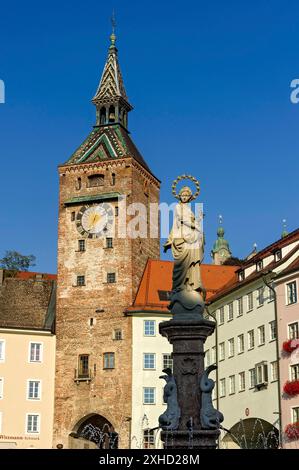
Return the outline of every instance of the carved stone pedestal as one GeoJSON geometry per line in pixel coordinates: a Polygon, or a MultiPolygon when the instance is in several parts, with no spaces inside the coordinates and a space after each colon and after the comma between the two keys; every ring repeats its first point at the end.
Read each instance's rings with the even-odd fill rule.
{"type": "Polygon", "coordinates": [[[178,429],[176,430],[163,430],[161,436],[165,448],[172,448],[176,449],[183,448],[216,448],[219,429],[202,429],[200,417],[201,401],[201,393],[199,383],[200,377],[204,371],[204,343],[209,335],[213,334],[215,327],[215,322],[200,318],[196,320],[172,320],[159,324],[159,330],[161,335],[166,337],[173,346],[173,373],[177,388],[178,404],[181,412],[178,429]]]}

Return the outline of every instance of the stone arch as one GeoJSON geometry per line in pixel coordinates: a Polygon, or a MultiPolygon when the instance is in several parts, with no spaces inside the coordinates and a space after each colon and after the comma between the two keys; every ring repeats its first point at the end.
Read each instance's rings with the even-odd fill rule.
{"type": "Polygon", "coordinates": [[[279,447],[279,430],[274,425],[263,419],[259,418],[246,418],[248,419],[241,420],[236,423],[228,430],[224,429],[226,432],[221,441],[221,448],[227,448],[258,449],[275,449],[279,447]]]}
{"type": "Polygon", "coordinates": [[[75,425],[69,436],[69,448],[89,448],[112,449],[118,448],[118,435],[112,423],[105,417],[96,413],[91,413],[81,418],[75,425]]]}

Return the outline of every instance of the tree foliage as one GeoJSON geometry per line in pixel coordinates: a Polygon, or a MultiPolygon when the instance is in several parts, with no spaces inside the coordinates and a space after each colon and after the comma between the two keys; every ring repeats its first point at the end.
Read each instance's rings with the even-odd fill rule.
{"type": "Polygon", "coordinates": [[[28,256],[20,254],[19,252],[11,250],[7,250],[9,251],[6,251],[5,256],[1,259],[0,260],[0,268],[15,271],[28,271],[29,267],[31,266],[35,266],[36,257],[33,255],[28,255],[28,256]]]}
{"type": "Polygon", "coordinates": [[[244,261],[245,260],[240,259],[236,257],[231,257],[229,258],[225,261],[224,261],[223,265],[240,266],[241,266],[244,261]]]}

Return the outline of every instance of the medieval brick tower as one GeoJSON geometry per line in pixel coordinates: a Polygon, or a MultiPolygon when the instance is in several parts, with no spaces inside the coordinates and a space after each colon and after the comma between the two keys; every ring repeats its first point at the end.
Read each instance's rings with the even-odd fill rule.
{"type": "Polygon", "coordinates": [[[131,409],[131,318],[124,315],[124,310],[132,304],[147,258],[159,258],[159,237],[149,238],[149,220],[144,234],[134,238],[120,234],[118,221],[122,218],[124,227],[134,216],[134,209],[125,210],[120,198],[125,196],[127,206],[133,203],[141,203],[145,206],[144,220],[149,211],[150,203],[159,203],[159,181],[153,175],[131,139],[128,130],[128,114],[132,109],[127,97],[120,70],[113,32],[107,59],[99,86],[93,99],[96,109],[96,124],[88,136],[67,162],[59,167],[60,187],[59,212],[57,318],[56,323],[57,343],[54,446],[61,444],[66,448],[93,447],[98,439],[93,436],[100,430],[105,431],[100,446],[128,448],[129,444],[131,409]],[[115,227],[115,235],[110,233],[110,227],[115,227]]]}

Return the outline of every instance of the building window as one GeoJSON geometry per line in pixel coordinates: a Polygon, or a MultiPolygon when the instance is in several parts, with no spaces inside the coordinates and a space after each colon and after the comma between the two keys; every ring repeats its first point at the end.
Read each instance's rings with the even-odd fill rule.
{"type": "Polygon", "coordinates": [[[114,273],[107,273],[107,283],[115,283],[116,281],[116,274],[114,273]]]}
{"type": "Polygon", "coordinates": [[[116,177],[115,173],[112,173],[111,184],[114,186],[116,182],[116,177]]]}
{"type": "Polygon", "coordinates": [[[271,381],[277,381],[278,379],[278,365],[277,361],[273,361],[272,363],[271,361],[270,367],[271,377],[271,381]]]}
{"type": "Polygon", "coordinates": [[[85,240],[78,240],[78,251],[83,252],[81,251],[85,251],[85,240]]]}
{"type": "Polygon", "coordinates": [[[263,325],[259,327],[258,328],[258,342],[259,346],[264,345],[265,343],[265,326],[263,325]]]}
{"type": "Polygon", "coordinates": [[[155,447],[155,441],[154,430],[148,429],[147,429],[143,431],[143,448],[148,449],[154,449],[155,447]]]}
{"type": "Polygon", "coordinates": [[[105,353],[104,354],[104,369],[114,369],[115,367],[115,353],[113,352],[107,352],[105,353]]]}
{"type": "Polygon", "coordinates": [[[225,343],[223,342],[219,344],[219,361],[223,361],[225,358],[225,343]]]}
{"type": "Polygon", "coordinates": [[[234,338],[232,338],[228,340],[228,355],[229,357],[233,357],[234,355],[234,338]]]}
{"type": "Polygon", "coordinates": [[[39,400],[41,397],[41,381],[37,380],[29,380],[28,382],[27,397],[28,399],[39,400]]]}
{"type": "Polygon", "coordinates": [[[233,375],[229,377],[229,394],[234,394],[235,392],[235,375],[233,375]]]}
{"type": "Polygon", "coordinates": [[[257,300],[258,307],[262,306],[264,303],[264,287],[262,287],[258,289],[258,293],[257,300]]]}
{"type": "Polygon", "coordinates": [[[85,286],[85,276],[83,275],[78,275],[77,278],[77,286],[85,286]]]}
{"type": "Polygon", "coordinates": [[[0,378],[0,399],[3,399],[4,387],[4,379],[2,378],[0,378]]]}
{"type": "Polygon", "coordinates": [[[254,347],[254,330],[250,330],[249,332],[248,330],[248,349],[253,349],[254,347]]]}
{"type": "Polygon", "coordinates": [[[118,206],[115,206],[115,216],[117,217],[119,214],[119,210],[118,206]]]}
{"type": "Polygon", "coordinates": [[[239,282],[243,281],[245,277],[245,275],[244,271],[240,271],[238,275],[239,282]]]}
{"type": "Polygon", "coordinates": [[[155,329],[156,324],[155,320],[144,320],[144,336],[155,336],[155,329]]]}
{"type": "Polygon", "coordinates": [[[220,397],[225,397],[226,393],[226,385],[225,378],[221,379],[220,380],[220,397]]]}
{"type": "Polygon", "coordinates": [[[277,335],[276,330],[276,323],[275,321],[271,321],[270,323],[269,321],[270,333],[270,340],[275,340],[277,335]]]}
{"type": "Polygon", "coordinates": [[[75,211],[72,211],[71,214],[71,221],[75,221],[75,211]]]}
{"type": "Polygon", "coordinates": [[[234,320],[233,319],[233,302],[232,302],[228,304],[228,321],[234,320]]]}
{"type": "Polygon", "coordinates": [[[247,295],[247,311],[249,311],[253,310],[253,294],[252,292],[247,295]]]}
{"type": "Polygon", "coordinates": [[[114,334],[113,336],[114,340],[121,340],[123,339],[122,330],[120,329],[116,329],[114,330],[114,334]]]}
{"type": "Polygon", "coordinates": [[[144,387],[143,390],[143,403],[146,404],[155,404],[155,388],[153,387],[144,387]]]}
{"type": "Polygon", "coordinates": [[[102,174],[98,174],[96,175],[92,175],[88,177],[88,187],[92,187],[103,186],[104,184],[104,175],[102,174]]]}
{"type": "Polygon", "coordinates": [[[29,362],[41,362],[42,360],[42,343],[31,342],[29,346],[29,362]]]}
{"type": "Polygon", "coordinates": [[[224,307],[221,307],[219,310],[219,324],[223,324],[224,322],[224,307]]]}
{"type": "Polygon", "coordinates": [[[4,340],[0,340],[0,362],[4,362],[5,360],[5,342],[4,340]]]}
{"type": "Polygon", "coordinates": [[[299,333],[298,322],[296,322],[288,325],[288,338],[291,339],[298,339],[299,337],[299,333]]]}
{"type": "Polygon", "coordinates": [[[275,253],[274,258],[275,256],[275,261],[277,262],[281,260],[282,258],[282,254],[281,250],[277,250],[275,253]]]}
{"type": "Polygon", "coordinates": [[[261,271],[263,268],[263,261],[261,260],[257,262],[256,265],[256,269],[257,271],[261,271]]]}
{"type": "Polygon", "coordinates": [[[212,364],[215,364],[216,362],[216,346],[213,346],[211,350],[211,356],[212,364]]]}
{"type": "Polygon", "coordinates": [[[268,381],[268,367],[266,363],[264,362],[263,362],[256,365],[256,386],[265,385],[268,381]]]}
{"type": "Polygon", "coordinates": [[[77,178],[76,184],[75,186],[76,190],[80,190],[82,187],[82,180],[80,176],[79,178],[77,178]]]}
{"type": "Polygon", "coordinates": [[[151,369],[151,370],[155,369],[155,353],[144,353],[143,356],[143,368],[146,369],[151,369]]]}
{"type": "Polygon", "coordinates": [[[238,312],[238,316],[241,316],[243,313],[243,297],[242,297],[237,300],[238,312]]]}
{"type": "Polygon", "coordinates": [[[85,354],[80,354],[78,360],[78,378],[87,378],[90,376],[89,371],[89,355],[85,354]]]}
{"type": "Polygon", "coordinates": [[[250,388],[254,388],[256,383],[256,373],[255,368],[249,370],[249,386],[250,388]]]}
{"type": "Polygon", "coordinates": [[[244,334],[242,334],[238,336],[238,352],[239,354],[244,352],[244,334]]]}
{"type": "Polygon", "coordinates": [[[27,414],[26,431],[28,433],[39,433],[40,431],[40,415],[36,414],[27,414]]]}
{"type": "Polygon", "coordinates": [[[290,375],[291,381],[298,380],[299,380],[299,364],[295,364],[290,366],[290,375]]]}
{"type": "Polygon", "coordinates": [[[113,248],[113,238],[109,237],[110,238],[106,238],[106,248],[113,248]]]}
{"type": "Polygon", "coordinates": [[[292,408],[292,423],[298,423],[299,421],[299,407],[296,407],[292,408]]]}
{"type": "Polygon", "coordinates": [[[241,372],[240,374],[239,372],[239,390],[240,392],[245,390],[245,372],[241,372]]]}
{"type": "Polygon", "coordinates": [[[288,305],[293,304],[297,302],[297,292],[296,281],[294,281],[287,284],[286,285],[287,304],[288,305]]]}
{"type": "Polygon", "coordinates": [[[207,350],[205,353],[205,366],[207,367],[211,364],[210,355],[210,350],[207,350]]]}
{"type": "Polygon", "coordinates": [[[173,368],[173,360],[171,354],[163,354],[163,369],[167,369],[168,368],[172,370],[173,368]]]}

